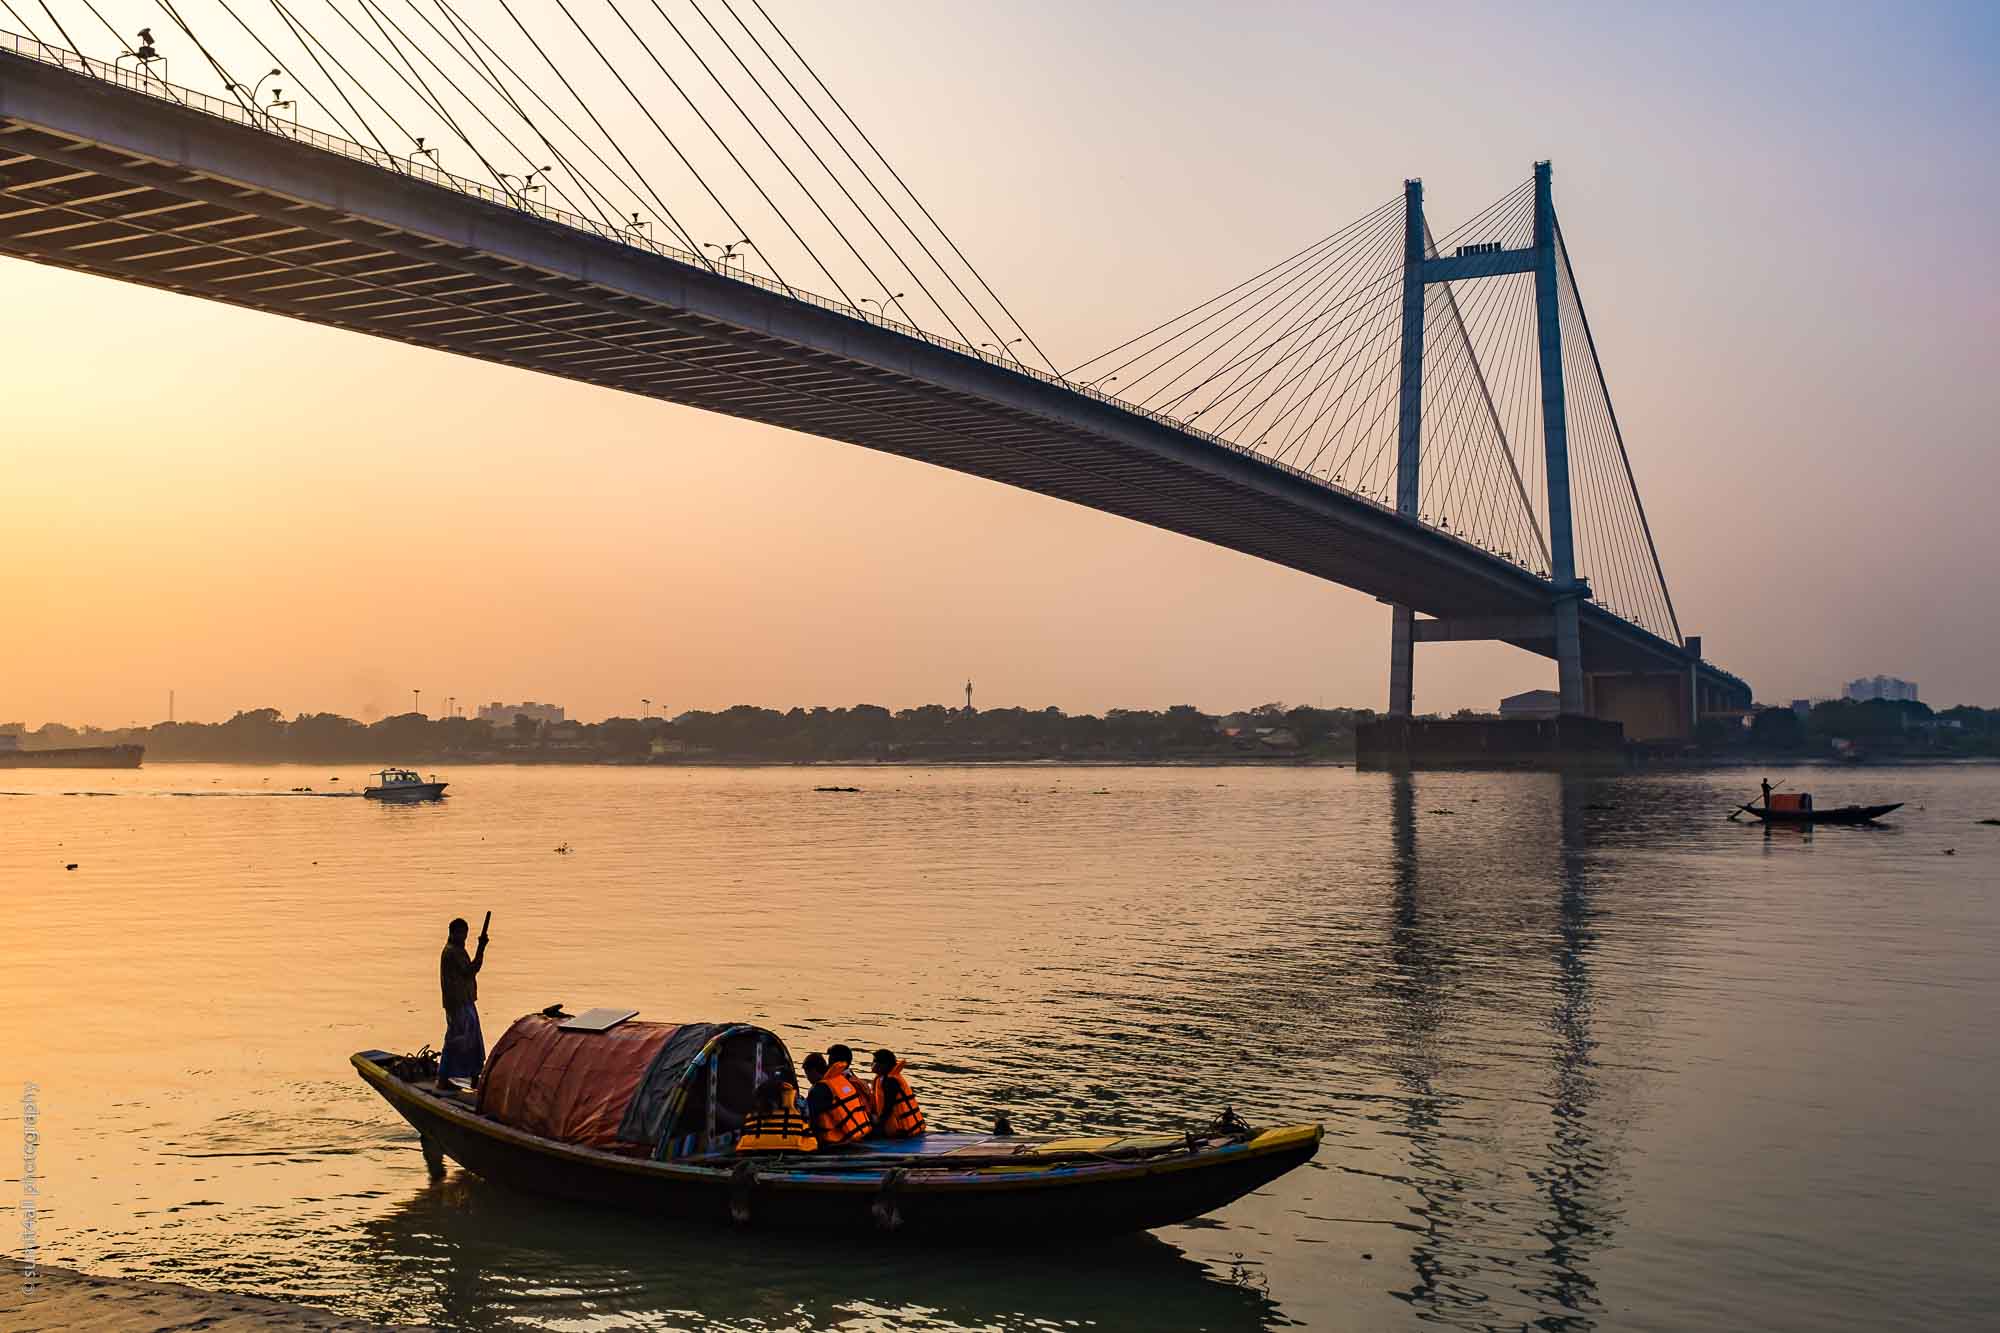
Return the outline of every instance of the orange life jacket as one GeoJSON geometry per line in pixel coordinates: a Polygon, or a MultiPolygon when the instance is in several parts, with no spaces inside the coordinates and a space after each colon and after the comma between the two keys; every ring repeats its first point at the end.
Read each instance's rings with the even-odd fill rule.
{"type": "Polygon", "coordinates": [[[773,1110],[752,1112],[745,1120],[735,1149],[738,1153],[764,1151],[813,1151],[818,1147],[810,1126],[798,1106],[795,1090],[789,1085],[782,1085],[779,1108],[773,1110]]]}
{"type": "Polygon", "coordinates": [[[865,1085],[857,1084],[849,1074],[849,1064],[843,1061],[829,1066],[819,1081],[828,1088],[833,1100],[829,1110],[816,1116],[812,1127],[821,1142],[831,1144],[858,1140],[866,1137],[873,1127],[874,1116],[870,1097],[865,1085]]]}
{"type": "Polygon", "coordinates": [[[904,1070],[904,1062],[898,1061],[891,1070],[875,1079],[872,1090],[882,1137],[905,1138],[924,1134],[926,1124],[904,1070]]]}

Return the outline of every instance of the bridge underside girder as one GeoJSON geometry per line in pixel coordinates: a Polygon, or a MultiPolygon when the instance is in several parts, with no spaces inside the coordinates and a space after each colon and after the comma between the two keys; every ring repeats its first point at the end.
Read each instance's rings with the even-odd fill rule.
{"type": "MultiPolygon", "coordinates": [[[[0,52],[0,254],[448,351],[862,445],[1114,513],[1326,578],[1438,617],[1531,616],[1547,612],[1548,584],[1496,555],[1307,476],[1045,380],[844,313],[242,125],[0,52]]],[[[1673,668],[1680,648],[1587,605],[1583,633],[1588,658],[1673,668]]]]}

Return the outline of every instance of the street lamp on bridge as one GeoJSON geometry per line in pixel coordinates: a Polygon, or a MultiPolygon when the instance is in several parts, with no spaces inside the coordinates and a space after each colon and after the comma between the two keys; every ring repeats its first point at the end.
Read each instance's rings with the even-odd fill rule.
{"type": "Polygon", "coordinates": [[[886,321],[888,305],[901,301],[905,293],[893,293],[884,298],[863,297],[859,299],[864,304],[875,304],[878,308],[878,312],[886,321]]]}
{"type": "Polygon", "coordinates": [[[999,343],[983,342],[979,345],[984,348],[992,348],[1001,359],[1014,360],[1018,365],[1018,358],[1014,357],[1009,350],[1015,344],[1024,340],[1021,336],[999,343]]]}
{"type": "Polygon", "coordinates": [[[726,244],[704,242],[704,248],[717,251],[718,260],[726,273],[731,262],[735,261],[740,270],[745,264],[739,257],[738,251],[745,247],[755,248],[749,238],[744,237],[726,244]]]}
{"type": "Polygon", "coordinates": [[[545,166],[530,169],[525,176],[515,176],[508,173],[499,173],[503,188],[518,199],[519,203],[524,206],[529,202],[527,196],[533,192],[543,190],[545,184],[536,180],[537,175],[546,178],[552,168],[545,166]],[[507,182],[519,182],[514,186],[510,187],[507,182]]]}
{"type": "Polygon", "coordinates": [[[281,76],[282,70],[274,68],[259,77],[255,84],[246,90],[241,83],[230,80],[224,81],[225,91],[233,93],[247,93],[246,99],[254,113],[256,106],[256,100],[262,89],[263,83],[272,78],[281,76]]]}

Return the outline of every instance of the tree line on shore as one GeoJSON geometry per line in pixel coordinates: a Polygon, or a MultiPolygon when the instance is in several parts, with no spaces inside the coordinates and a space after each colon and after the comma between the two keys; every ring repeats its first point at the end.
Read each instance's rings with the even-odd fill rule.
{"type": "Polygon", "coordinates": [[[680,762],[735,759],[785,761],[957,758],[1174,758],[1352,755],[1355,726],[1376,716],[1367,710],[1290,707],[1275,703],[1229,715],[1211,715],[1185,704],[1162,711],[1113,709],[1101,716],[1016,708],[974,710],[931,705],[894,711],[876,705],[778,709],[741,705],[716,712],[690,711],[671,719],[615,717],[598,722],[544,721],[521,715],[506,723],[405,713],[366,723],[332,713],[301,714],[289,719],[274,708],[248,710],[220,723],[175,722],[127,729],[72,728],[55,722],[31,731],[15,723],[0,728],[22,734],[22,748],[142,743],[153,761],[316,762],[410,763],[477,759],[596,762],[680,762]]]}
{"type": "MultiPolygon", "coordinates": [[[[506,723],[402,713],[368,723],[326,712],[286,717],[275,708],[248,710],[220,723],[177,722],[122,729],[0,723],[26,749],[131,743],[146,745],[150,761],[411,763],[480,760],[539,762],[863,761],[1050,758],[1147,760],[1338,759],[1353,756],[1355,729],[1379,716],[1372,710],[1265,704],[1233,714],[1209,714],[1186,704],[1158,711],[1113,709],[1101,715],[1015,708],[976,710],[931,705],[894,711],[874,705],[780,709],[744,705],[665,717],[548,722],[521,715],[506,723]]],[[[1812,757],[1857,750],[1872,755],[2000,756],[2000,710],[1963,706],[1937,712],[1918,702],[1840,701],[1819,702],[1803,715],[1789,708],[1762,708],[1744,721],[1706,718],[1696,744],[1703,753],[1812,757]]],[[[1466,709],[1458,717],[1486,716],[1466,709]]]]}

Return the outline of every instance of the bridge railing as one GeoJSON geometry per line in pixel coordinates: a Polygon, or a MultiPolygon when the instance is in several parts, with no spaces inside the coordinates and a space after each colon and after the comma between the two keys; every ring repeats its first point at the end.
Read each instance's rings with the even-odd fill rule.
{"type": "MultiPolygon", "coordinates": [[[[422,153],[400,156],[278,116],[268,108],[170,83],[140,63],[107,62],[0,28],[0,49],[43,63],[69,69],[126,89],[323,151],[388,170],[486,202],[786,296],[1069,391],[1258,462],[1402,520],[1418,523],[1433,534],[1545,578],[1517,557],[1472,542],[1461,535],[1406,514],[1364,492],[1348,488],[1166,413],[1111,395],[1095,387],[873,312],[738,267],[719,266],[709,258],[654,239],[635,227],[619,227],[442,169],[422,153]]],[[[1643,629],[1636,620],[1598,604],[1600,610],[1643,629]]]]}

